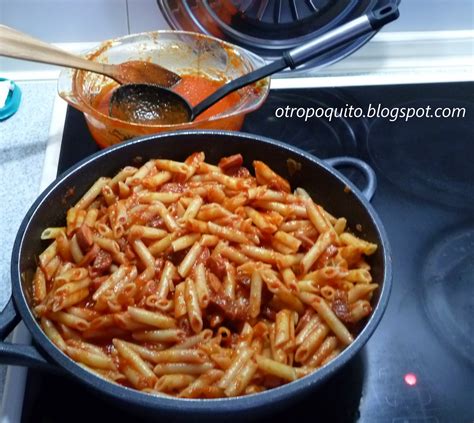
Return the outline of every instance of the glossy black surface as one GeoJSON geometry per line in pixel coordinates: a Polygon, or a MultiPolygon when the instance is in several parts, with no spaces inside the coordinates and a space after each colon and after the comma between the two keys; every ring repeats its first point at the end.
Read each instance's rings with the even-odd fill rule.
{"type": "MultiPolygon", "coordinates": [[[[472,134],[474,112],[473,83],[437,84],[309,90],[272,91],[265,105],[248,117],[243,130],[265,135],[297,145],[322,158],[345,154],[365,159],[377,171],[378,187],[372,202],[386,228],[393,252],[394,280],[389,306],[377,330],[358,356],[328,382],[297,405],[279,412],[268,419],[342,422],[348,421],[406,423],[468,422],[474,420],[474,404],[472,400],[474,373],[473,337],[474,307],[474,218],[472,209],[474,145],[472,134]],[[336,119],[331,122],[315,119],[305,123],[298,119],[274,118],[277,107],[310,105],[320,101],[324,106],[381,104],[390,107],[415,102],[422,106],[439,104],[444,107],[464,105],[466,112],[464,119],[424,119],[392,122],[381,119],[336,119]]],[[[128,420],[141,421],[121,408],[102,401],[72,381],[30,371],[24,409],[26,422],[62,422],[66,412],[73,412],[70,421],[128,420]]],[[[60,161],[60,169],[64,170],[80,159],[97,150],[79,113],[69,109],[60,161]]],[[[160,421],[159,416],[149,416],[149,421],[160,421]]],[[[350,178],[359,176],[349,171],[350,178]]]]}
{"type": "MultiPolygon", "coordinates": [[[[385,6],[390,0],[201,0],[156,0],[161,12],[172,28],[204,33],[215,36],[248,49],[267,59],[275,60],[281,57],[283,53],[349,21],[375,8],[385,6]]],[[[327,53],[303,65],[298,69],[318,68],[342,59],[364,45],[374,34],[368,34],[333,51],[327,53]]]]}

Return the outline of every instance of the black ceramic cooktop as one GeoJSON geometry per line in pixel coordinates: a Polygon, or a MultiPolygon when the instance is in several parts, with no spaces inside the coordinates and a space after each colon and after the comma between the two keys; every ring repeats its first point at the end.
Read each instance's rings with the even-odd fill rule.
{"type": "MultiPolygon", "coordinates": [[[[372,202],[386,228],[393,253],[394,281],[388,308],[378,328],[358,356],[329,381],[294,406],[267,418],[278,421],[375,422],[405,423],[472,422],[474,418],[474,205],[474,103],[472,99],[474,83],[450,83],[395,86],[284,90],[273,91],[261,109],[249,115],[242,130],[275,138],[300,147],[322,158],[344,155],[358,157],[368,162],[377,171],[378,187],[372,202]],[[368,118],[311,118],[306,122],[297,116],[276,118],[277,108],[306,107],[321,108],[354,106],[367,110],[369,105],[382,107],[451,108],[465,109],[464,118],[414,118],[410,119],[368,118]]],[[[104,400],[68,379],[30,371],[24,405],[23,422],[147,421],[104,400]]],[[[79,112],[68,109],[59,164],[59,173],[97,149],[79,112]]],[[[150,421],[160,421],[159,416],[150,416],[150,421]]],[[[357,180],[358,174],[345,173],[350,177],[357,180]]]]}

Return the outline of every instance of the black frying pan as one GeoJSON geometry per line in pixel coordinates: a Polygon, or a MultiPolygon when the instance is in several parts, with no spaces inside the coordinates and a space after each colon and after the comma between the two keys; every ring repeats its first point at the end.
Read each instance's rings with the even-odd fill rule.
{"type": "Polygon", "coordinates": [[[36,346],[15,345],[4,342],[0,343],[0,363],[44,368],[65,373],[109,398],[143,413],[171,413],[176,416],[187,416],[217,418],[231,414],[232,416],[269,411],[277,405],[287,405],[323,382],[355,356],[372,334],[379,322],[387,305],[391,284],[391,262],[387,237],[380,221],[369,202],[375,188],[375,175],[365,163],[354,159],[344,158],[322,161],[299,149],[268,138],[236,132],[210,131],[192,131],[186,132],[165,133],[129,141],[99,152],[85,159],[63,174],[44,191],[30,209],[24,219],[17,235],[12,254],[11,275],[13,297],[0,316],[0,335],[4,338],[21,318],[31,333],[36,346]],[[205,151],[207,161],[214,163],[223,156],[240,153],[244,156],[246,166],[250,168],[253,160],[263,160],[276,171],[289,180],[293,188],[300,186],[304,188],[333,215],[346,217],[351,228],[360,223],[362,230],[361,236],[379,245],[377,252],[370,257],[374,279],[381,287],[373,299],[374,311],[364,328],[352,344],[335,359],[314,373],[291,383],[259,394],[227,399],[197,400],[156,397],[110,383],[85,370],[56,348],[44,334],[30,311],[31,297],[31,280],[36,264],[35,258],[46,246],[39,236],[45,227],[64,225],[66,210],[74,204],[99,176],[112,176],[122,167],[132,164],[138,165],[151,158],[165,158],[183,160],[194,151],[205,151]],[[331,166],[342,164],[355,166],[364,172],[367,178],[367,186],[363,193],[331,166]],[[287,164],[289,158],[301,163],[301,170],[290,176],[287,164]]]}

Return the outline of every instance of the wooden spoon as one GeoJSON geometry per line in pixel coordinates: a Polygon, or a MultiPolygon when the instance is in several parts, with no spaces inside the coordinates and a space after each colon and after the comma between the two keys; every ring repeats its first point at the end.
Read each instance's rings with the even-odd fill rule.
{"type": "Polygon", "coordinates": [[[89,71],[107,76],[121,84],[132,83],[154,84],[166,87],[171,87],[181,80],[180,76],[173,72],[158,65],[148,62],[138,60],[128,61],[118,65],[106,64],[91,61],[69,53],[56,47],[27,35],[7,26],[0,25],[0,55],[20,59],[63,66],[71,68],[80,69],[89,71]]]}

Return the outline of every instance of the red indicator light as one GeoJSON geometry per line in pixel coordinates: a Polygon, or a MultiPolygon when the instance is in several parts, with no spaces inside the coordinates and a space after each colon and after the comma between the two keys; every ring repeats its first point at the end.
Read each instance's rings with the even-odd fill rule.
{"type": "Polygon", "coordinates": [[[404,375],[404,380],[407,385],[411,386],[415,386],[417,383],[417,378],[415,374],[413,373],[408,373],[404,375]]]}

